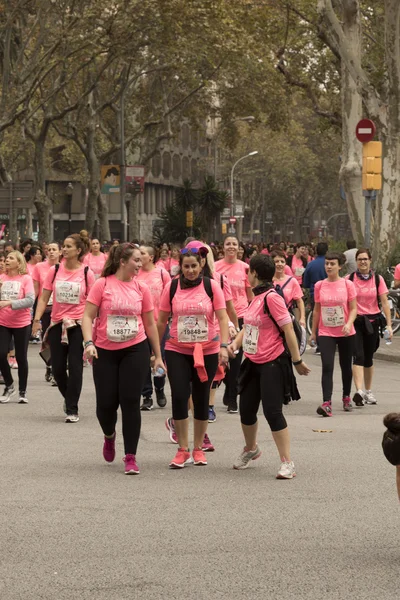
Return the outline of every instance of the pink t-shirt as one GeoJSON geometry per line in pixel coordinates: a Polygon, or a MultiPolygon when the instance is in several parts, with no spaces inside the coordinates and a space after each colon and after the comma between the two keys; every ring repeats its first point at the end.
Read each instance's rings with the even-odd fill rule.
{"type": "MultiPolygon", "coordinates": [[[[346,279],[341,278],[333,283],[326,279],[316,283],[314,289],[314,301],[321,304],[321,314],[319,322],[319,336],[338,337],[345,337],[342,331],[343,326],[347,323],[349,312],[349,302],[356,298],[356,290],[354,284],[346,279]]],[[[350,334],[354,336],[355,330],[353,325],[350,334]]]]}
{"type": "Polygon", "coordinates": [[[44,261],[37,264],[33,270],[32,277],[33,281],[37,281],[39,284],[39,291],[38,296],[40,296],[42,292],[43,286],[44,281],[51,266],[48,261],[44,261]]]}
{"type": "Polygon", "coordinates": [[[275,287],[279,284],[283,289],[283,293],[287,306],[289,307],[295,299],[296,300],[303,298],[303,292],[298,282],[295,277],[291,276],[286,276],[283,280],[278,281],[274,280],[273,282],[275,287]]]}
{"type": "Polygon", "coordinates": [[[139,343],[146,339],[146,335],[141,314],[152,311],[154,307],[150,291],[147,285],[136,277],[127,282],[119,281],[114,274],[105,278],[101,278],[95,282],[89,293],[87,301],[99,307],[99,316],[96,323],[96,337],[95,342],[96,346],[108,350],[122,349],[139,343]]]}
{"type": "Polygon", "coordinates": [[[247,277],[249,270],[249,266],[242,261],[238,260],[234,263],[229,263],[224,259],[215,262],[215,270],[220,273],[226,276],[231,288],[233,302],[238,318],[243,317],[249,302],[247,296],[246,289],[251,287],[247,277]]]}
{"type": "MultiPolygon", "coordinates": [[[[27,294],[34,294],[33,280],[29,274],[13,276],[2,274],[0,280],[1,280],[0,295],[0,300],[16,300],[25,298],[27,294]]],[[[14,311],[10,305],[0,310],[0,325],[11,328],[21,328],[31,324],[31,308],[17,309],[14,311]]]]}
{"type": "MultiPolygon", "coordinates": [[[[193,352],[195,342],[202,342],[204,355],[219,353],[220,341],[214,311],[226,308],[223,291],[220,286],[215,280],[210,280],[213,292],[213,304],[207,294],[203,283],[193,288],[181,289],[179,281],[172,303],[172,319],[169,336],[165,346],[166,350],[170,350],[189,355],[193,352]]],[[[165,288],[161,298],[160,310],[171,313],[170,294],[171,281],[165,288]]]]}
{"type": "Polygon", "coordinates": [[[400,263],[396,266],[394,274],[394,279],[396,280],[400,280],[400,263]]]}
{"type": "Polygon", "coordinates": [[[282,337],[279,330],[270,318],[264,311],[264,298],[267,293],[268,307],[277,324],[281,327],[291,322],[291,317],[283,299],[280,295],[272,291],[258,295],[254,298],[244,314],[244,327],[243,348],[245,356],[255,363],[260,364],[273,361],[284,352],[284,346],[282,337]]]}
{"type": "Polygon", "coordinates": [[[291,269],[288,265],[285,265],[284,269],[284,273],[289,276],[293,276],[293,273],[291,269]]]}
{"type": "Polygon", "coordinates": [[[97,280],[100,277],[104,267],[106,260],[107,262],[107,257],[103,252],[98,255],[94,255],[91,253],[89,253],[84,256],[83,263],[89,267],[97,280]]]}
{"type": "Polygon", "coordinates": [[[303,275],[303,274],[305,270],[302,260],[297,258],[296,255],[293,255],[291,269],[295,277],[301,286],[302,283],[303,275]]]}
{"type": "Polygon", "coordinates": [[[147,272],[142,269],[140,269],[136,279],[145,283],[149,289],[153,300],[154,308],[154,317],[157,322],[161,297],[161,296],[164,289],[171,280],[169,273],[164,269],[160,267],[147,272]]]}
{"type": "Polygon", "coordinates": [[[56,276],[54,280],[55,266],[51,267],[47,274],[42,288],[53,292],[53,303],[51,317],[52,321],[58,322],[66,318],[77,320],[82,319],[87,296],[95,280],[94,275],[89,268],[87,272],[87,290],[84,272],[85,266],[82,264],[79,269],[72,271],[66,269],[64,263],[61,262],[56,276]]]}
{"type": "MultiPolygon", "coordinates": [[[[26,263],[28,274],[32,277],[34,270],[36,266],[29,263],[26,263]]],[[[39,262],[38,264],[40,264],[39,262]]]]}
{"type": "MultiPolygon", "coordinates": [[[[361,279],[354,274],[353,282],[357,296],[357,315],[367,315],[378,314],[380,311],[378,303],[378,296],[389,293],[385,282],[381,275],[379,278],[379,282],[378,293],[377,291],[375,279],[375,274],[370,279],[366,280],[361,279]]],[[[350,275],[347,275],[345,279],[349,279],[350,275]]]]}
{"type": "Polygon", "coordinates": [[[180,269],[179,264],[179,260],[172,258],[170,260],[169,268],[169,272],[172,278],[173,277],[174,277],[179,273],[180,269]]]}

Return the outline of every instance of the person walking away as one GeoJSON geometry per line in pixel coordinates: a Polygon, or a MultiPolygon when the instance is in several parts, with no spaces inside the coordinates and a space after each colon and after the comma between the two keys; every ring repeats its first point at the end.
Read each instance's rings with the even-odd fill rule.
{"type": "MultiPolygon", "coordinates": [[[[311,310],[313,311],[315,306],[314,295],[314,290],[315,284],[319,281],[326,279],[327,276],[325,268],[325,257],[328,250],[328,245],[324,242],[318,242],[316,249],[317,255],[315,259],[307,265],[306,269],[303,276],[303,288],[309,289],[311,310]]],[[[317,331],[315,354],[320,355],[320,350],[318,340],[318,329],[317,331]]]]}
{"type": "Polygon", "coordinates": [[[348,240],[346,243],[347,249],[344,253],[346,260],[346,264],[347,274],[354,273],[357,269],[356,255],[357,251],[357,245],[355,240],[348,240]]]}
{"type": "Polygon", "coordinates": [[[286,261],[291,270],[300,286],[302,286],[303,280],[303,275],[308,263],[306,256],[307,249],[306,244],[302,242],[296,245],[296,252],[292,255],[287,257],[286,261]]]}

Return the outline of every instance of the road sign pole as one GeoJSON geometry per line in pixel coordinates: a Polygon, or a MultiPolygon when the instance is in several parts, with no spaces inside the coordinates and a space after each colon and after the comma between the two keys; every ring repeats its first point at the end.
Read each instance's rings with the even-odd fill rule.
{"type": "Polygon", "coordinates": [[[11,181],[9,185],[9,234],[9,238],[12,243],[14,243],[14,232],[12,231],[13,227],[12,228],[13,222],[13,182],[11,181]]]}
{"type": "Polygon", "coordinates": [[[374,195],[373,190],[364,190],[365,202],[365,244],[368,249],[370,247],[371,239],[371,212],[372,214],[371,207],[372,199],[374,195]]]}

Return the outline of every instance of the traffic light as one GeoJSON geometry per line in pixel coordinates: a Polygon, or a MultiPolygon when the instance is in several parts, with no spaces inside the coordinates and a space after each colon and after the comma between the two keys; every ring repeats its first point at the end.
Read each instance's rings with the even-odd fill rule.
{"type": "Polygon", "coordinates": [[[186,227],[193,227],[193,211],[187,211],[186,214],[186,227]]]}
{"type": "Polygon", "coordinates": [[[362,181],[364,190],[378,190],[382,188],[382,142],[373,141],[363,144],[363,174],[362,181]]]}

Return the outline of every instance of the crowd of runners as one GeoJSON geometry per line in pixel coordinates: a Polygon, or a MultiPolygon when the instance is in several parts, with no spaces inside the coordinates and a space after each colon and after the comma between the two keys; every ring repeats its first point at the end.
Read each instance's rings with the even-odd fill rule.
{"type": "MultiPolygon", "coordinates": [[[[373,358],[383,335],[389,343],[393,335],[386,282],[373,269],[369,250],[349,241],[346,253],[330,251],[327,244],[243,244],[234,236],[229,234],[221,245],[189,238],[182,244],[113,243],[106,247],[83,231],[69,236],[61,243],[37,244],[27,239],[17,249],[3,241],[0,253],[0,368],[4,389],[0,402],[7,403],[15,397],[21,405],[28,403],[28,344],[41,342],[40,354],[44,361],[44,380],[57,387],[63,400],[66,423],[78,423],[84,366],[92,363],[96,400],[96,415],[104,435],[103,456],[108,463],[115,460],[117,410],[121,409],[126,474],[140,473],[136,458],[141,427],[141,411],[153,410],[153,386],[157,405],[169,411],[166,423],[170,440],[178,446],[169,466],[178,470],[188,464],[207,465],[207,453],[215,450],[206,428],[218,418],[214,405],[217,387],[224,385],[223,402],[229,414],[239,413],[245,446],[232,466],[242,470],[262,454],[257,441],[258,411],[261,404],[281,461],[277,478],[290,479],[296,475],[291,455],[289,432],[282,406],[300,398],[295,375],[307,376],[311,371],[302,359],[307,305],[313,309],[312,333],[308,341],[322,360],[321,400],[315,410],[323,417],[333,417],[333,374],[336,349],[342,378],[341,408],[346,412],[378,402],[373,390],[373,358]],[[194,432],[192,451],[189,442],[189,415],[193,416],[194,432]],[[168,378],[170,389],[170,405],[165,385],[168,378]],[[14,382],[13,369],[18,371],[18,385],[14,382]]],[[[384,452],[392,464],[400,465],[400,416],[393,413],[385,418],[384,452]]],[[[400,288],[400,265],[396,266],[394,286],[400,288]]]]}

